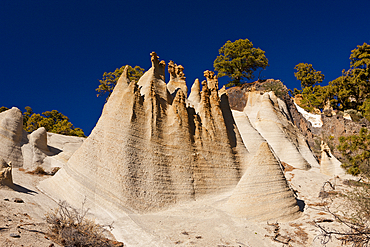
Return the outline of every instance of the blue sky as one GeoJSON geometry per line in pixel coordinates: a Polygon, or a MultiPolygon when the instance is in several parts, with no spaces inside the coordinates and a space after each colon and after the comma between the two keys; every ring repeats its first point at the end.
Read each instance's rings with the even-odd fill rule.
{"type": "MultiPolygon", "coordinates": [[[[248,39],[256,46],[265,51],[270,65],[260,76],[264,79],[272,78],[281,80],[290,88],[301,86],[294,76],[294,66],[301,62],[311,63],[315,69],[323,72],[325,76],[324,84],[340,76],[342,69],[348,69],[350,52],[359,45],[370,42],[370,1],[282,1],[276,0],[244,1],[128,1],[108,0],[102,1],[80,0],[33,0],[0,0],[0,106],[17,107],[24,111],[24,106],[31,106],[36,113],[55,109],[68,116],[75,127],[81,127],[88,135],[96,123],[105,102],[104,98],[97,98],[95,90],[103,73],[111,71],[126,64],[138,65],[147,70],[150,66],[150,52],[155,51],[167,63],[171,60],[184,66],[188,87],[197,78],[203,80],[203,70],[213,70],[213,62],[218,54],[218,50],[227,40],[248,39]]],[[[220,84],[226,84],[226,78],[220,78],[220,84]]]]}

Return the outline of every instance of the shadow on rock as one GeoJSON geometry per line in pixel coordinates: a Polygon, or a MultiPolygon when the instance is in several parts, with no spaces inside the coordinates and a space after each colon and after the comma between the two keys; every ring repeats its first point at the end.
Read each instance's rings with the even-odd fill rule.
{"type": "Polygon", "coordinates": [[[14,190],[15,191],[22,193],[29,194],[38,194],[38,192],[28,189],[20,185],[14,184],[10,185],[8,185],[9,188],[14,190]]]}
{"type": "Polygon", "coordinates": [[[305,203],[303,200],[297,199],[295,200],[297,200],[297,204],[299,207],[299,211],[303,212],[306,204],[305,203]]]}

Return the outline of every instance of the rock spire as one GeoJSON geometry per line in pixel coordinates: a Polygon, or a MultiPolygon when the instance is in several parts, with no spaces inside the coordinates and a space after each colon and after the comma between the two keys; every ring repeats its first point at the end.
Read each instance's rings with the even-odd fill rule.
{"type": "Polygon", "coordinates": [[[247,170],[234,190],[233,193],[226,204],[227,209],[232,215],[257,221],[276,220],[290,220],[296,218],[300,215],[298,206],[292,190],[290,188],[283,173],[282,167],[279,161],[272,152],[268,144],[265,142],[260,145],[257,153],[250,162],[247,170]]]}

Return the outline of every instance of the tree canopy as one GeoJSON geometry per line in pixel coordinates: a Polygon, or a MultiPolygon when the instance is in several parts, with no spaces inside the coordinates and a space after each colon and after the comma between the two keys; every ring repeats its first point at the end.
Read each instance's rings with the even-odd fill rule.
{"type": "Polygon", "coordinates": [[[306,87],[312,86],[315,84],[321,83],[324,79],[324,74],[321,73],[321,71],[317,71],[313,68],[312,64],[304,63],[299,63],[293,68],[298,71],[294,73],[294,74],[297,79],[297,80],[301,81],[301,87],[302,89],[306,87]]]}
{"type": "Polygon", "coordinates": [[[247,80],[254,78],[253,72],[260,68],[265,69],[269,64],[264,51],[259,48],[254,48],[252,42],[247,39],[240,39],[233,42],[227,41],[219,50],[219,56],[215,59],[214,64],[215,71],[217,71],[219,77],[226,76],[230,77],[231,80],[229,82],[226,86],[236,86],[240,85],[247,80]]]}
{"type": "Polygon", "coordinates": [[[9,108],[3,106],[1,107],[0,108],[0,113],[9,109],[9,108]]]}
{"type": "Polygon", "coordinates": [[[96,90],[98,92],[97,97],[107,94],[107,99],[108,99],[112,92],[119,78],[123,72],[125,67],[128,66],[128,79],[131,81],[136,80],[134,81],[138,81],[143,74],[144,73],[144,69],[139,66],[131,67],[130,65],[126,65],[119,68],[116,68],[115,71],[111,72],[104,72],[103,76],[101,80],[99,80],[100,84],[96,90]]]}
{"type": "MultiPolygon", "coordinates": [[[[321,83],[325,76],[319,71],[314,70],[311,64],[307,64],[301,63],[295,66],[296,71],[295,75],[297,79],[301,81],[302,91],[300,91],[303,98],[301,106],[307,110],[311,111],[315,108],[322,110],[326,103],[330,101],[330,106],[334,109],[342,111],[352,109],[359,112],[370,121],[370,45],[366,43],[362,45],[358,45],[357,48],[351,51],[350,60],[350,69],[342,71],[342,75],[335,79],[330,81],[328,85],[322,87],[314,84],[321,83]]],[[[297,89],[294,94],[298,93],[297,89]]]]}
{"type": "MultiPolygon", "coordinates": [[[[46,111],[41,114],[37,114],[33,112],[32,108],[26,105],[25,110],[26,110],[23,114],[23,129],[30,133],[36,130],[41,127],[45,127],[46,131],[49,132],[60,134],[73,136],[86,137],[82,129],[74,127],[72,123],[68,120],[70,119],[64,115],[56,110],[46,111]]],[[[0,109],[0,113],[9,109],[9,108],[2,106],[0,109]]]]}
{"type": "Polygon", "coordinates": [[[41,114],[37,114],[33,112],[31,107],[28,106],[24,108],[27,110],[23,114],[24,123],[23,123],[24,129],[28,132],[32,132],[37,129],[41,127],[45,127],[46,131],[49,132],[66,135],[85,137],[83,130],[79,128],[75,128],[69,120],[69,118],[64,115],[56,110],[46,111],[41,114]]]}
{"type": "Polygon", "coordinates": [[[340,144],[338,147],[338,149],[347,160],[343,163],[344,168],[346,168],[348,173],[355,175],[361,174],[367,176],[365,177],[370,177],[370,133],[367,128],[361,128],[359,135],[352,135],[345,137],[343,136],[339,138],[340,144]]]}

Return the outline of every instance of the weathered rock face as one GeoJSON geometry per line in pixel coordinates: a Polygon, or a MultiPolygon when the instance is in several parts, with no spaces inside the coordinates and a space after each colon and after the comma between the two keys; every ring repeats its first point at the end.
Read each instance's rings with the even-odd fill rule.
{"type": "Polygon", "coordinates": [[[6,160],[12,162],[13,167],[21,167],[23,164],[23,158],[21,150],[21,144],[23,133],[23,117],[21,112],[18,108],[14,107],[10,109],[1,113],[0,114],[0,156],[6,160]]]}
{"type": "Polygon", "coordinates": [[[7,163],[6,163],[4,159],[0,157],[0,186],[5,185],[5,186],[9,186],[13,185],[12,174],[12,167],[11,162],[7,163]]]}
{"type": "Polygon", "coordinates": [[[259,147],[258,151],[251,161],[247,170],[234,190],[232,195],[229,199],[226,204],[227,211],[234,216],[241,217],[257,221],[276,220],[290,220],[299,217],[300,214],[298,205],[293,193],[288,184],[283,173],[282,167],[279,161],[274,155],[265,141],[259,147]]]}
{"type": "Polygon", "coordinates": [[[254,92],[246,92],[247,102],[244,109],[244,113],[255,130],[267,141],[279,158],[282,161],[298,169],[308,169],[311,167],[320,167],[316,159],[313,155],[304,137],[296,126],[292,123],[292,119],[285,102],[275,96],[273,92],[268,92],[264,93],[256,91],[254,92]]]}
{"type": "Polygon", "coordinates": [[[226,95],[219,97],[217,77],[211,72],[204,72],[207,80],[203,82],[197,111],[186,103],[187,99],[181,87],[176,88],[176,96],[172,97],[164,80],[164,62],[159,62],[157,55],[152,53],[152,68],[143,75],[138,83],[128,81],[127,76],[124,72],[111,95],[95,128],[80,148],[72,156],[65,167],[52,178],[44,181],[39,187],[55,198],[67,200],[72,203],[79,203],[85,195],[93,208],[94,205],[107,207],[111,204],[127,210],[146,212],[161,209],[181,201],[193,200],[202,195],[226,190],[235,187],[245,169],[245,159],[247,153],[232,118],[226,95]]]}

